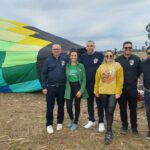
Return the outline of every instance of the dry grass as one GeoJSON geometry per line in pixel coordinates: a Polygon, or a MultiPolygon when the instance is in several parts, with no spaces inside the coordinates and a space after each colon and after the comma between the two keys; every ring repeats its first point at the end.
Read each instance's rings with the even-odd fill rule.
{"type": "MultiPolygon", "coordinates": [[[[119,132],[121,125],[119,117],[118,108],[116,109],[114,122],[113,126],[114,132],[114,136],[112,144],[109,146],[105,146],[103,143],[104,138],[104,134],[97,132],[98,125],[91,129],[84,129],[83,126],[87,119],[86,106],[86,102],[82,100],[82,108],[80,120],[79,125],[79,129],[74,132],[69,131],[66,126],[68,118],[66,112],[65,116],[64,127],[62,131],[57,131],[52,135],[48,135],[46,131],[45,124],[45,98],[42,94],[38,93],[32,94],[0,94],[0,150],[105,150],[103,149],[110,150],[114,149],[119,150],[146,150],[150,149],[150,141],[146,140],[145,138],[147,126],[147,123],[145,115],[145,109],[138,109],[138,116],[140,135],[139,137],[135,137],[131,134],[131,130],[126,136],[121,136],[119,132]]],[[[56,127],[56,115],[55,116],[55,122],[54,127],[56,127]]],[[[55,108],[55,114],[56,114],[57,108],[55,108]]]]}
{"type": "Polygon", "coordinates": [[[146,52],[134,52],[132,53],[142,58],[146,58],[147,56],[146,52]]]}

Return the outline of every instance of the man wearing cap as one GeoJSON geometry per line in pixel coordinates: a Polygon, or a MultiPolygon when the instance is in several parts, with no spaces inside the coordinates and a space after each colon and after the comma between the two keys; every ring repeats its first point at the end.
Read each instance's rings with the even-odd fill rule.
{"type": "Polygon", "coordinates": [[[57,130],[61,130],[64,117],[64,101],[65,83],[66,78],[65,73],[65,67],[68,60],[67,56],[62,54],[61,53],[61,47],[59,44],[55,44],[53,45],[52,46],[52,51],[51,55],[45,62],[42,69],[41,80],[42,78],[41,84],[43,89],[42,91],[44,92],[42,93],[46,95],[47,108],[46,117],[47,122],[46,123],[47,131],[50,135],[51,134],[54,132],[53,125],[53,111],[55,103],[55,100],[57,100],[58,109],[57,116],[57,130]]]}

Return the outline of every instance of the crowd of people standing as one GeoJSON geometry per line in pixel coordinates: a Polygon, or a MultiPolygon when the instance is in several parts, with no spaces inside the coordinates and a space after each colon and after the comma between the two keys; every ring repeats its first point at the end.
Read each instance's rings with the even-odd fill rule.
{"type": "Polygon", "coordinates": [[[94,126],[95,126],[94,101],[96,101],[98,117],[98,131],[103,133],[106,129],[105,139],[104,140],[105,144],[110,144],[113,136],[113,132],[112,127],[115,108],[117,103],[119,104],[120,112],[120,116],[122,124],[120,131],[121,134],[128,134],[128,120],[127,105],[129,106],[130,114],[130,119],[131,127],[133,135],[137,136],[139,135],[137,121],[137,98],[138,94],[137,89],[137,81],[141,73],[143,73],[145,94],[144,96],[148,125],[148,133],[146,137],[148,139],[150,139],[150,47],[146,49],[147,57],[142,63],[140,59],[137,55],[132,54],[133,46],[132,42],[128,41],[123,43],[123,54],[115,58],[113,51],[107,50],[104,54],[100,52],[95,51],[95,45],[94,41],[90,40],[86,44],[86,53],[79,56],[77,49],[71,49],[68,55],[62,53],[61,49],[61,45],[57,44],[53,44],[52,47],[51,56],[44,61],[41,77],[42,92],[46,95],[47,112],[46,110],[46,124],[47,132],[50,134],[54,133],[53,122],[53,110],[55,105],[55,101],[57,101],[58,108],[57,117],[57,130],[61,130],[63,128],[64,112],[64,107],[65,101],[67,110],[69,116],[68,127],[71,131],[77,130],[80,116],[81,103],[82,99],[87,99],[87,104],[88,120],[84,127],[86,130],[94,126]],[[104,125],[104,117],[106,120],[106,125],[104,125]],[[74,105],[75,111],[72,110],[74,105]]]}

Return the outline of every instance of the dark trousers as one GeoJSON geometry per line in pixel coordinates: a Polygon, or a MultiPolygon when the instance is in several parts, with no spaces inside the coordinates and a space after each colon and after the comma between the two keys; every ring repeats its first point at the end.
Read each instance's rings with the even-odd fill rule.
{"type": "Polygon", "coordinates": [[[107,132],[110,132],[108,133],[112,132],[112,126],[113,120],[114,112],[116,105],[117,102],[115,98],[115,95],[112,95],[100,94],[100,100],[102,101],[105,111],[106,118],[107,124],[107,132]]]}
{"type": "Polygon", "coordinates": [[[66,100],[67,107],[67,111],[71,120],[74,120],[74,123],[77,124],[78,124],[79,117],[80,113],[80,108],[81,98],[77,98],[76,95],[80,88],[80,86],[79,82],[72,82],[71,84],[70,82],[71,88],[71,99],[70,100],[66,100]],[[74,116],[72,106],[73,108],[73,103],[74,101],[75,111],[75,118],[74,116]]]}
{"type": "Polygon", "coordinates": [[[55,103],[55,99],[57,102],[58,107],[57,116],[57,122],[58,124],[62,124],[64,119],[64,95],[65,87],[66,86],[62,85],[58,87],[54,87],[50,86],[48,88],[48,93],[46,97],[47,105],[46,120],[47,118],[46,126],[52,125],[53,123],[53,111],[55,103]]]}
{"type": "Polygon", "coordinates": [[[135,88],[125,88],[124,87],[123,92],[120,99],[118,101],[120,109],[120,113],[122,124],[123,127],[128,128],[128,123],[127,108],[127,104],[128,104],[130,111],[130,121],[132,129],[136,129],[137,127],[137,98],[138,94],[136,86],[135,88]]]}
{"type": "Polygon", "coordinates": [[[150,92],[149,92],[145,90],[144,98],[145,102],[146,112],[148,124],[149,131],[150,129],[150,92]]]}
{"type": "Polygon", "coordinates": [[[88,113],[89,117],[89,121],[95,122],[94,111],[94,98],[96,99],[97,109],[98,111],[99,123],[103,123],[104,121],[103,122],[104,116],[104,111],[102,103],[100,99],[98,98],[100,97],[95,97],[93,91],[94,93],[94,83],[87,83],[86,88],[89,95],[89,98],[87,100],[88,113]]]}

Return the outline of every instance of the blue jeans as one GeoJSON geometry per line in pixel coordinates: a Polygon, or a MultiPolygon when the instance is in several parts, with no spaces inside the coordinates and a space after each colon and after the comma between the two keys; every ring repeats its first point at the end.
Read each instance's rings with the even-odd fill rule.
{"type": "Polygon", "coordinates": [[[94,97],[96,100],[97,107],[98,113],[99,121],[97,122],[102,123],[104,122],[104,110],[102,102],[99,97],[95,97],[94,94],[94,84],[92,83],[87,83],[86,88],[89,95],[89,98],[87,100],[88,113],[89,117],[89,121],[95,122],[94,111],[94,97]]]}
{"type": "Polygon", "coordinates": [[[144,98],[145,102],[146,112],[148,124],[148,128],[150,129],[150,92],[149,92],[145,90],[144,98]]]}

